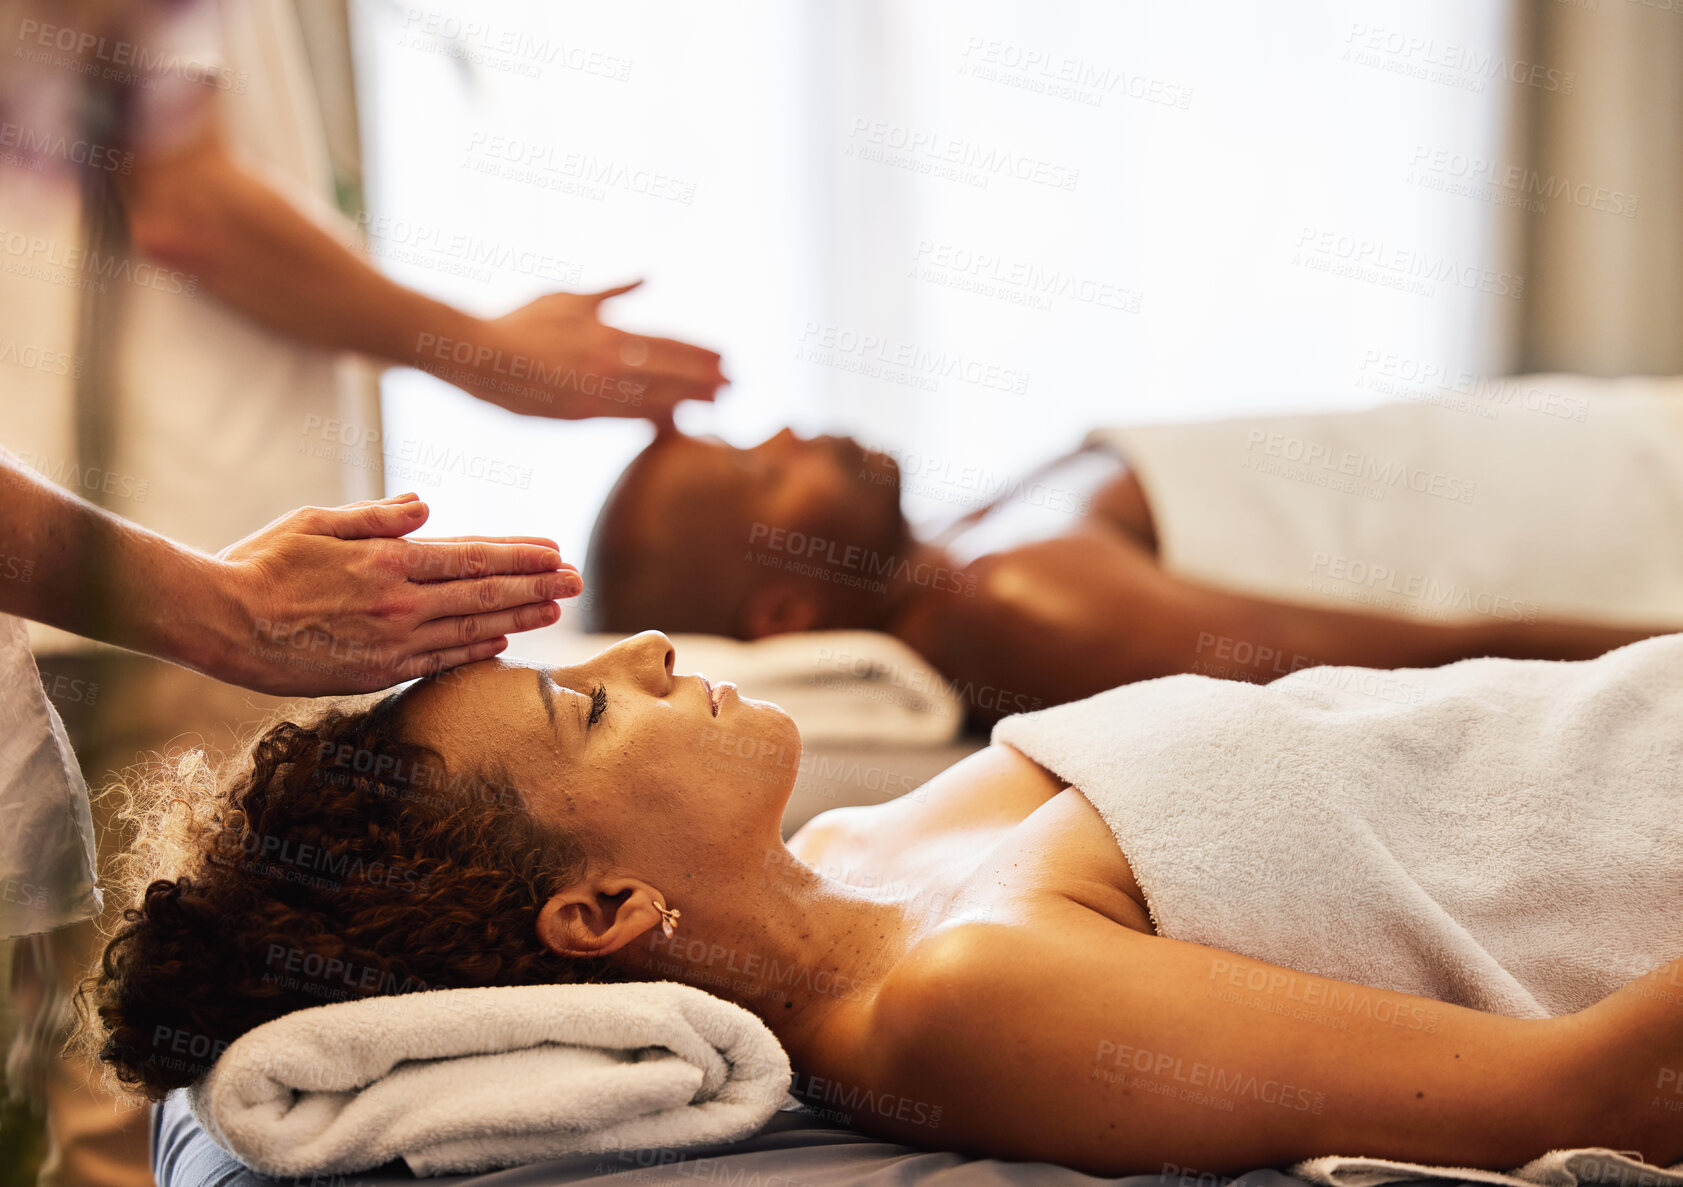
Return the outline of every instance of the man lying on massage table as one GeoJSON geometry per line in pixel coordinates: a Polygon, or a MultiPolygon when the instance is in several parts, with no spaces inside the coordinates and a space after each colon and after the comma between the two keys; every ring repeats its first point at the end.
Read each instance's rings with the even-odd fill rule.
{"type": "Polygon", "coordinates": [[[826,1084],[925,1107],[858,1113],[859,1127],[910,1144],[1116,1174],[1179,1165],[1220,1172],[1338,1153],[1505,1169],[1564,1145],[1634,1150],[1663,1165],[1683,1159],[1676,1095],[1683,1042],[1683,796],[1674,733],[1683,707],[1683,635],[1645,641],[1582,664],[1481,660],[1411,673],[1428,693],[1417,705],[1371,702],[1302,671],[1265,687],[1186,675],[1003,721],[991,745],[934,778],[919,796],[822,815],[785,844],[779,831],[801,741],[783,710],[696,675],[675,675],[671,641],[648,631],[569,669],[486,661],[359,708],[277,726],[205,796],[163,782],[139,837],[134,901],[93,990],[103,1060],[153,1100],[194,1081],[228,1042],[281,1014],[322,1004],[324,988],[271,972],[274,946],[370,973],[332,986],[335,997],[486,985],[672,979],[709,990],[761,1016],[789,1053],[799,1094],[826,1084]],[[265,858],[271,848],[331,855],[334,877],[310,877],[265,858]],[[721,729],[767,741],[748,752],[718,745],[721,729]]]}
{"type": "Polygon", "coordinates": [[[1560,416],[1511,404],[1498,420],[1426,404],[1399,404],[1363,412],[1095,431],[1084,449],[1035,474],[937,539],[917,539],[900,508],[903,479],[951,498],[976,489],[975,469],[919,457],[905,476],[894,458],[837,436],[803,440],[786,430],[750,449],[676,434],[662,435],[627,468],[600,512],[586,564],[586,629],[619,634],[649,628],[751,639],[801,629],[874,629],[897,635],[951,679],[978,722],[1087,696],[1122,683],[1186,672],[1264,682],[1307,665],[1430,666],[1472,656],[1576,659],[1683,625],[1683,389],[1666,399],[1574,396],[1560,416]]]}

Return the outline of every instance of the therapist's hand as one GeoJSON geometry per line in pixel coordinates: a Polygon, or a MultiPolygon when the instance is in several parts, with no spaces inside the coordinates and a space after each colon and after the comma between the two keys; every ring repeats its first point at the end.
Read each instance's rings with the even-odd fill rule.
{"type": "Polygon", "coordinates": [[[484,320],[441,355],[439,341],[428,341],[417,365],[500,407],[519,413],[569,419],[605,416],[643,418],[669,424],[674,406],[684,400],[712,401],[725,380],[718,353],[676,340],[628,333],[600,321],[601,302],[637,288],[637,282],[589,294],[557,293],[546,295],[501,317],[484,320]]]}
{"type": "Polygon", "coordinates": [[[219,553],[214,560],[223,611],[207,642],[208,652],[193,665],[224,680],[275,695],[324,695],[367,692],[497,654],[506,647],[508,634],[548,625],[561,616],[556,598],[576,596],[583,586],[575,567],[562,562],[553,540],[526,537],[427,539],[403,538],[427,519],[426,505],[411,493],[376,502],[295,510],[219,553]]]}

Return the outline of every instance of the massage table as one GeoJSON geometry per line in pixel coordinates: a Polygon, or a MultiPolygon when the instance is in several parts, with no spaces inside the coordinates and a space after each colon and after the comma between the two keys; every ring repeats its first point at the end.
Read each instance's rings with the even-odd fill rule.
{"type": "MultiPolygon", "coordinates": [[[[932,1187],[985,1187],[1002,1184],[1033,1184],[1037,1187],[1082,1187],[1105,1184],[1120,1187],[1216,1187],[1228,1179],[1170,1167],[1162,1174],[1104,1178],[1045,1163],[1021,1163],[924,1150],[881,1140],[821,1118],[805,1106],[778,1111],[758,1134],[735,1142],[681,1150],[641,1150],[555,1159],[485,1174],[416,1179],[401,1162],[360,1174],[272,1178],[246,1169],[212,1141],[189,1112],[182,1091],[152,1109],[151,1160],[157,1187],[374,1187],[415,1182],[481,1187],[622,1187],[634,1183],[712,1183],[740,1187],[824,1187],[928,1184],[932,1187]]],[[[1277,1170],[1259,1168],[1230,1181],[1243,1187],[1307,1187],[1305,1181],[1277,1170]]]]}

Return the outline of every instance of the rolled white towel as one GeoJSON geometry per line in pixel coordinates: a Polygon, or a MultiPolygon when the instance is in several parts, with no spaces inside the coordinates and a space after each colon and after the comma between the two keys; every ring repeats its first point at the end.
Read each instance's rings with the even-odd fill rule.
{"type": "Polygon", "coordinates": [[[232,1043],[188,1094],[191,1110],[209,1135],[243,1164],[270,1175],[356,1172],[402,1158],[416,1175],[479,1171],[566,1155],[655,1147],[681,1147],[740,1139],[759,1130],[783,1103],[791,1076],[787,1055],[769,1028],[747,1009],[673,981],[438,990],[337,1003],[295,1012],[257,1027],[232,1043]]]}

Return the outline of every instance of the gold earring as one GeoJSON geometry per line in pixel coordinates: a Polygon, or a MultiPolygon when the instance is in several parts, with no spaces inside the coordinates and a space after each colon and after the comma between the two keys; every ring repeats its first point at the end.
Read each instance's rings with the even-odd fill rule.
{"type": "Polygon", "coordinates": [[[680,910],[675,908],[667,908],[664,904],[656,903],[656,909],[662,917],[662,929],[664,936],[670,939],[674,935],[676,923],[681,915],[680,910]]]}

